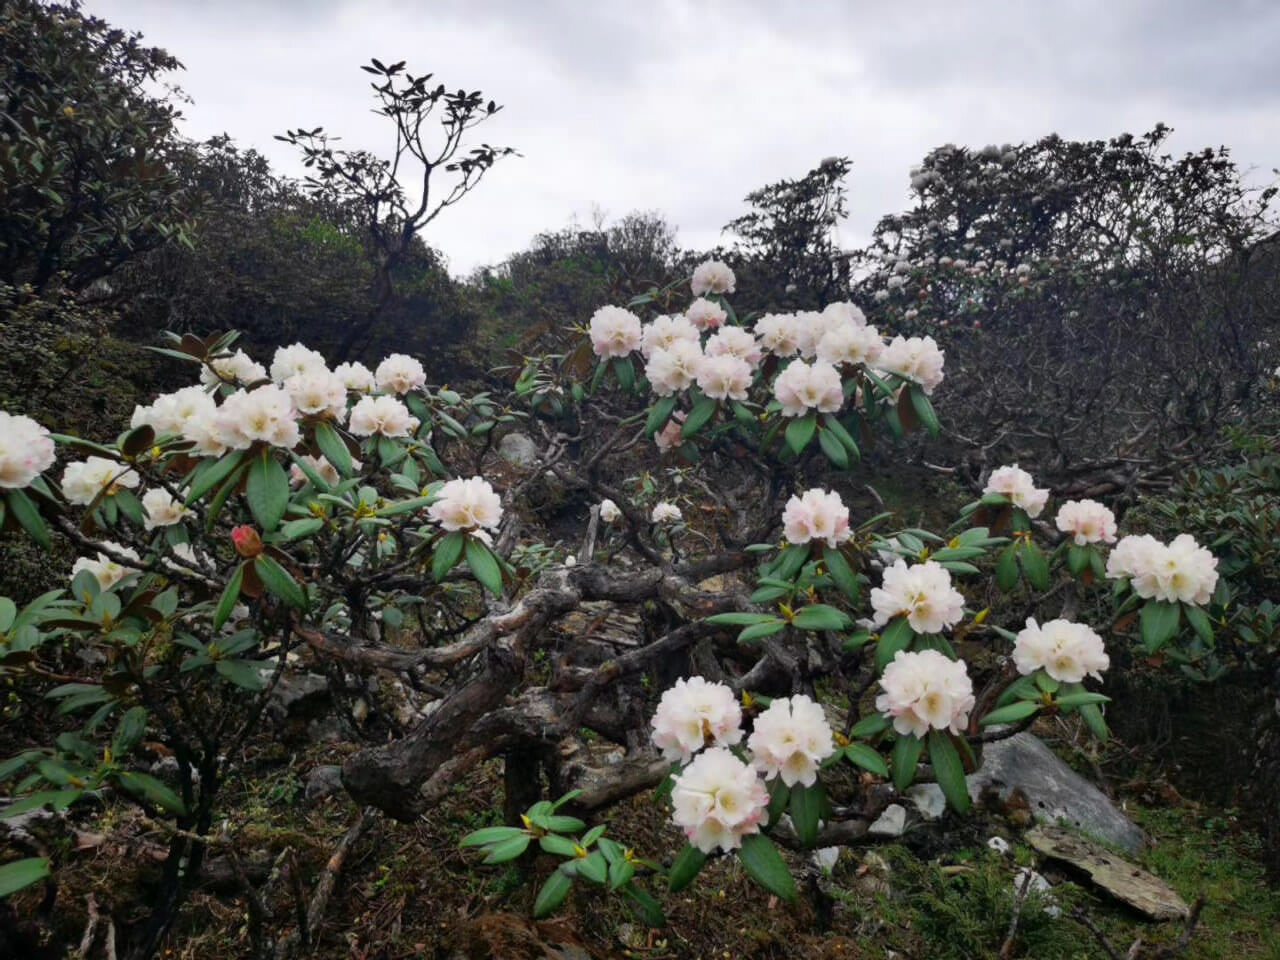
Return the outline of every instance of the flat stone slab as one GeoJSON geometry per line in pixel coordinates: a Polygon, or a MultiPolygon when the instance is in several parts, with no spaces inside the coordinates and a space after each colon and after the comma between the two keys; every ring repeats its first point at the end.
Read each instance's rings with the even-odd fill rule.
{"type": "Polygon", "coordinates": [[[1097,843],[1060,828],[1038,824],[1025,834],[1025,839],[1032,847],[1045,856],[1068,864],[1086,873],[1092,883],[1149,918],[1158,921],[1184,919],[1189,915],[1190,907],[1168,884],[1134,864],[1112,853],[1097,843]]]}

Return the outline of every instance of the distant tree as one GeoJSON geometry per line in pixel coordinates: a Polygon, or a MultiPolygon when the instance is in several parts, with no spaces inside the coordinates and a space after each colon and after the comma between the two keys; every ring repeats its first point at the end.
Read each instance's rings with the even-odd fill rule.
{"type": "Polygon", "coordinates": [[[421,229],[472,190],[497,160],[515,152],[512,148],[482,144],[462,153],[467,133],[502,108],[478,92],[448,92],[443,84],[431,85],[433,74],[414,75],[405,70],[404,61],[387,66],[376,59],[362,69],[378,78],[371,85],[378,103],[375,112],[393,121],[397,137],[391,159],[383,159],[367,151],[333,149],[333,139],[320,128],[292,130],[276,138],[299,147],[310,173],[303,182],[308,191],[323,202],[351,210],[365,235],[374,266],[369,306],[349,327],[334,357],[344,361],[367,349],[372,333],[395,296],[396,267],[408,256],[421,229]],[[441,139],[432,143],[426,123],[437,110],[441,139]],[[437,178],[443,174],[451,178],[442,184],[437,178]]]}
{"type": "Polygon", "coordinates": [[[48,4],[32,0],[9,0],[0,6],[0,282],[40,295],[54,283],[78,291],[150,249],[188,236],[195,194],[185,188],[173,161],[181,146],[173,131],[178,112],[169,98],[154,96],[149,90],[182,65],[164,50],[142,46],[140,34],[129,34],[81,12],[79,3],[48,4]]]}

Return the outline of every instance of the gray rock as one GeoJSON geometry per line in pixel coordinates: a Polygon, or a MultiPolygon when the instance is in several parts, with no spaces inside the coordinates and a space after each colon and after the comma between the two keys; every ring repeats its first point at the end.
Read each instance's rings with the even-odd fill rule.
{"type": "Polygon", "coordinates": [[[868,829],[869,835],[884,837],[898,837],[902,835],[905,829],[906,821],[906,809],[898,804],[892,804],[885,808],[881,815],[868,829]]]}
{"type": "Polygon", "coordinates": [[[343,792],[340,766],[332,765],[322,765],[313,768],[307,778],[304,794],[305,800],[309,803],[314,803],[326,797],[343,792]]]}
{"type": "Polygon", "coordinates": [[[985,745],[981,768],[967,778],[969,794],[976,800],[985,791],[995,791],[1003,801],[1017,790],[1026,797],[1032,814],[1039,821],[1050,824],[1062,824],[1083,835],[1092,837],[1131,853],[1138,851],[1145,841],[1144,833],[1095,786],[1068,766],[1034,735],[1024,732],[1004,740],[985,745]]]}
{"type": "Polygon", "coordinates": [[[936,820],[942,816],[946,806],[945,797],[940,787],[935,783],[921,783],[913,786],[907,790],[905,796],[912,801],[922,818],[926,820],[936,820]]]}
{"type": "MultiPolygon", "coordinates": [[[[311,673],[296,673],[287,670],[280,678],[272,694],[272,707],[287,716],[300,711],[305,707],[327,699],[330,693],[329,682],[325,676],[311,673]]],[[[264,679],[270,677],[270,672],[266,672],[264,679]]]]}
{"type": "Polygon", "coordinates": [[[522,433],[514,432],[504,435],[498,445],[498,452],[501,457],[513,465],[524,467],[532,467],[538,463],[538,450],[536,445],[530,437],[522,433]]]}

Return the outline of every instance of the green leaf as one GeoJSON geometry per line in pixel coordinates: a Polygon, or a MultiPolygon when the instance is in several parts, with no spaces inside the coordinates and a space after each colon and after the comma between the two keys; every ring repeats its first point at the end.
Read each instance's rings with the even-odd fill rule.
{"type": "Polygon", "coordinates": [[[644,923],[656,929],[667,926],[667,921],[660,904],[654,897],[645,890],[633,883],[622,888],[624,894],[633,902],[633,906],[644,923]]]}
{"type": "Polygon", "coordinates": [[[968,810],[971,802],[968,792],[962,763],[949,734],[944,731],[934,729],[929,732],[929,745],[930,761],[935,777],[949,804],[958,812],[963,813],[968,810]]]}
{"type": "Polygon", "coordinates": [[[668,874],[669,890],[675,894],[689,885],[705,865],[707,858],[706,854],[691,844],[686,843],[675,859],[668,874]]]}
{"type": "Polygon", "coordinates": [[[253,515],[265,532],[274,531],[284,516],[288,506],[290,491],[288,476],[281,465],[271,454],[270,449],[265,449],[250,463],[245,492],[246,499],[253,515]]]}
{"type": "Polygon", "coordinates": [[[465,552],[468,565],[478,581],[491,593],[500,597],[503,591],[501,569],[497,559],[490,549],[477,539],[467,537],[465,545],[465,552]]]}
{"type": "Polygon", "coordinates": [[[1018,700],[1006,706],[997,708],[986,715],[980,722],[980,726],[1015,723],[1029,717],[1038,711],[1040,707],[1040,702],[1031,700],[1018,700]]]}
{"type": "Polygon", "coordinates": [[[836,631],[852,628],[852,621],[845,613],[833,607],[823,604],[812,604],[804,607],[796,613],[792,620],[792,625],[799,629],[813,631],[821,631],[825,630],[836,631]]]}
{"type": "Polygon", "coordinates": [[[48,858],[37,857],[22,859],[0,866],[0,897],[6,897],[44,879],[50,875],[49,862],[48,858]]]}
{"type": "Polygon", "coordinates": [[[1090,565],[1089,548],[1072,543],[1067,549],[1067,563],[1070,573],[1078,578],[1090,565]]]}
{"type": "Polygon", "coordinates": [[[905,792],[914,779],[917,767],[924,743],[921,739],[913,735],[900,736],[895,740],[892,755],[893,784],[899,792],[905,792]]]}
{"type": "Polygon", "coordinates": [[[449,572],[460,561],[466,542],[466,535],[460,531],[453,531],[448,533],[438,541],[435,546],[432,559],[432,576],[434,581],[438,583],[442,581],[449,572]]]}
{"type": "Polygon", "coordinates": [[[937,436],[940,429],[938,419],[929,399],[920,385],[912,384],[909,388],[910,398],[917,417],[931,436],[937,436]]]}
{"type": "Polygon", "coordinates": [[[870,738],[892,727],[892,719],[880,713],[871,713],[859,720],[850,731],[850,736],[856,738],[870,738]]]}
{"type": "Polygon", "coordinates": [[[876,651],[876,667],[877,673],[882,673],[888,664],[892,662],[897,653],[907,649],[914,637],[914,632],[911,628],[907,617],[902,614],[892,619],[881,632],[876,651]]]}
{"type": "Polygon", "coordinates": [[[559,833],[568,834],[577,833],[586,829],[586,823],[578,818],[565,815],[555,815],[548,818],[546,829],[559,833]]]}
{"type": "Polygon", "coordinates": [[[522,830],[518,836],[492,844],[483,862],[487,864],[497,864],[513,860],[521,856],[528,847],[533,838],[522,830]]]}
{"type": "Polygon", "coordinates": [[[774,618],[770,621],[747,627],[740,632],[737,639],[738,643],[749,643],[780,633],[786,626],[786,622],[779,618],[774,618]]]}
{"type": "Polygon", "coordinates": [[[1110,702],[1110,698],[1102,694],[1091,692],[1081,691],[1071,693],[1057,697],[1055,701],[1060,708],[1067,709],[1084,706],[1084,705],[1110,702]]]}
{"type": "Polygon", "coordinates": [[[189,506],[220,484],[241,466],[245,451],[237,450],[216,459],[203,461],[190,475],[190,485],[184,503],[189,506]]]}
{"type": "Polygon", "coordinates": [[[676,406],[677,399],[675,395],[658,399],[650,410],[646,420],[645,429],[646,434],[650,436],[655,434],[665,426],[676,406]]]}
{"type": "Polygon", "coordinates": [[[635,372],[631,356],[616,358],[613,363],[616,376],[622,389],[628,393],[633,391],[635,384],[635,372]]]}
{"type": "Polygon", "coordinates": [[[1176,635],[1180,621],[1181,611],[1181,604],[1150,600],[1142,608],[1140,615],[1141,637],[1144,651],[1149,655],[1156,652],[1176,635]]]}
{"type": "Polygon", "coordinates": [[[121,772],[118,776],[120,786],[128,792],[150,804],[172,814],[182,816],[185,812],[185,807],[178,794],[161,781],[149,775],[135,772],[121,772]]]}
{"type": "Polygon", "coordinates": [[[13,600],[7,597],[0,597],[0,634],[8,633],[13,624],[17,615],[17,607],[13,600]]]}
{"type": "Polygon", "coordinates": [[[1183,610],[1189,623],[1200,638],[1208,647],[1212,648],[1216,645],[1213,627],[1207,615],[1200,607],[1191,604],[1183,603],[1183,610]]]}
{"type": "Polygon", "coordinates": [[[1022,568],[1031,586],[1036,590],[1043,591],[1048,589],[1050,581],[1049,570],[1046,559],[1037,546],[1033,543],[1028,542],[1019,552],[1022,568]]]}
{"type": "Polygon", "coordinates": [[[572,887],[572,878],[561,869],[556,869],[547,879],[539,890],[533,908],[533,915],[537,920],[550,915],[563,904],[572,887]]]}
{"type": "Polygon", "coordinates": [[[114,757],[123,757],[133,750],[141,740],[145,732],[147,723],[147,710],[141,706],[133,706],[123,714],[119,722],[112,741],[111,750],[114,757]]]}
{"type": "Polygon", "coordinates": [[[729,626],[746,626],[768,622],[775,622],[778,618],[772,614],[741,612],[731,612],[706,617],[705,622],[711,624],[729,626]]]}
{"type": "Polygon", "coordinates": [[[308,537],[324,528],[325,521],[321,518],[315,517],[292,520],[284,523],[280,529],[281,538],[285,541],[290,541],[308,537]]]}
{"type": "Polygon", "coordinates": [[[220,597],[214,616],[213,623],[214,630],[219,630],[228,620],[239,597],[243,585],[244,567],[249,561],[238,565],[235,571],[220,597]]]}
{"type": "Polygon", "coordinates": [[[813,846],[817,837],[822,807],[822,787],[818,781],[811,786],[797,784],[791,788],[789,806],[789,812],[801,843],[807,846],[813,846]]]}
{"type": "Polygon", "coordinates": [[[850,601],[856,603],[860,595],[860,584],[855,574],[843,554],[837,549],[824,546],[823,559],[828,571],[836,584],[850,601]]]}
{"type": "Polygon", "coordinates": [[[852,458],[857,460],[860,456],[860,452],[856,441],[842,423],[833,415],[824,415],[823,424],[845,447],[852,458]]]}
{"type": "Polygon", "coordinates": [[[523,828],[508,826],[496,826],[480,829],[468,834],[460,841],[459,846],[465,848],[469,847],[484,846],[508,840],[520,835],[525,835],[523,828]]]}
{"type": "Polygon", "coordinates": [[[264,552],[253,559],[255,571],[267,590],[291,606],[305,610],[308,605],[306,593],[293,577],[276,561],[264,552]]]}
{"type": "Polygon", "coordinates": [[[712,398],[704,396],[696,402],[682,425],[681,432],[682,439],[688,439],[694,437],[716,412],[717,402],[712,398]]]}
{"type": "Polygon", "coordinates": [[[570,838],[554,833],[549,833],[539,837],[539,845],[542,850],[553,855],[571,859],[577,858],[577,850],[575,844],[570,838]]]}
{"type": "Polygon", "coordinates": [[[78,789],[66,789],[62,790],[48,790],[38,791],[21,798],[0,811],[0,819],[9,819],[31,810],[40,809],[47,805],[56,811],[63,811],[73,802],[81,797],[85,791],[78,789]]]}
{"type": "Polygon", "coordinates": [[[817,423],[816,414],[811,412],[802,417],[791,419],[785,431],[784,437],[788,448],[797,456],[810,444],[815,432],[817,423]]]}
{"type": "Polygon", "coordinates": [[[784,861],[771,840],[765,834],[754,834],[744,837],[739,853],[739,857],[745,869],[761,886],[785,901],[794,902],[796,898],[794,881],[784,861]]]}
{"type": "Polygon", "coordinates": [[[215,668],[217,673],[237,687],[252,691],[259,691],[264,688],[264,683],[259,665],[253,661],[238,659],[220,659],[215,661],[215,668]]]}
{"type": "Polygon", "coordinates": [[[820,429],[818,435],[820,448],[829,461],[837,468],[844,469],[849,468],[849,454],[843,443],[829,430],[820,429]]]}
{"type": "Polygon", "coordinates": [[[609,863],[608,874],[608,885],[610,890],[617,890],[632,880],[636,872],[636,865],[622,858],[609,863]]]}
{"type": "Polygon", "coordinates": [[[1083,718],[1093,734],[1100,742],[1105,742],[1108,737],[1108,730],[1105,720],[1098,704],[1086,704],[1078,709],[1079,715],[1083,718]]]}
{"type": "Polygon", "coordinates": [[[337,470],[342,477],[350,477],[353,472],[353,464],[350,452],[345,443],[332,425],[325,420],[314,425],[314,437],[317,445],[325,457],[337,470]]]}
{"type": "Polygon", "coordinates": [[[888,778],[889,774],[889,769],[883,757],[875,750],[865,743],[849,743],[843,750],[845,757],[851,762],[881,777],[888,778]]]}
{"type": "Polygon", "coordinates": [[[22,489],[9,489],[6,495],[8,509],[26,532],[35,542],[46,549],[51,549],[51,541],[48,530],[36,506],[22,489]]]}
{"type": "Polygon", "coordinates": [[[1017,562],[1017,555],[1016,545],[1011,543],[1002,550],[998,557],[995,572],[997,585],[1003,592],[1009,592],[1017,585],[1019,578],[1019,570],[1017,562]]]}
{"type": "Polygon", "coordinates": [[[604,885],[607,881],[608,865],[600,851],[594,851],[587,857],[578,859],[575,864],[578,875],[592,882],[604,885]]]}

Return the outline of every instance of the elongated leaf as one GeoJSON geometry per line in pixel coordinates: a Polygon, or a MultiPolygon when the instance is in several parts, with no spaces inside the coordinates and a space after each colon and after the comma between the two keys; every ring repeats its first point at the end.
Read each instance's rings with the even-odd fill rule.
{"type": "Polygon", "coordinates": [[[808,544],[798,544],[790,546],[783,550],[766,569],[766,575],[770,577],[785,581],[791,580],[802,569],[810,554],[810,550],[808,544]]]}
{"type": "Polygon", "coordinates": [[[7,633],[12,626],[17,616],[17,608],[15,603],[9,597],[0,597],[0,634],[7,633]]]}
{"type": "Polygon", "coordinates": [[[665,426],[675,408],[677,397],[673,396],[658,399],[650,410],[646,420],[645,430],[647,435],[652,436],[665,426]]]}
{"type": "Polygon", "coordinates": [[[190,474],[190,484],[184,503],[189,506],[220,484],[236,470],[242,463],[246,451],[236,450],[217,459],[204,461],[190,474]]]}
{"type": "Polygon", "coordinates": [[[845,447],[852,458],[857,460],[860,456],[860,452],[857,444],[853,437],[841,422],[833,415],[824,415],[823,424],[845,447]]]}
{"type": "Polygon", "coordinates": [[[570,838],[553,833],[545,834],[539,838],[539,845],[542,850],[553,855],[571,859],[577,856],[576,846],[570,838]]]}
{"type": "Polygon", "coordinates": [[[914,780],[919,759],[925,742],[913,735],[899,736],[894,743],[892,755],[892,768],[894,785],[899,792],[904,792],[914,780]]]}
{"type": "Polygon", "coordinates": [[[777,620],[776,616],[770,614],[743,612],[731,612],[711,616],[706,618],[705,622],[716,625],[733,626],[747,626],[767,622],[773,622],[777,620]]]}
{"type": "Polygon", "coordinates": [[[572,878],[561,869],[557,869],[549,876],[540,889],[534,903],[533,914],[536,919],[540,919],[550,915],[563,904],[572,887],[572,878]]]}
{"type": "Polygon", "coordinates": [[[786,626],[786,622],[779,618],[774,618],[770,621],[758,624],[744,628],[739,634],[737,639],[738,643],[750,643],[780,633],[786,626]]]}
{"type": "Polygon", "coordinates": [[[485,858],[484,863],[489,864],[497,864],[516,859],[524,853],[532,840],[532,836],[522,831],[518,836],[492,844],[485,858]]]}
{"type": "Polygon", "coordinates": [[[310,517],[285,522],[280,529],[281,537],[286,541],[290,541],[305,538],[323,529],[325,522],[321,517],[310,517]]]}
{"type": "Polygon", "coordinates": [[[636,872],[636,868],[634,864],[624,859],[618,859],[610,862],[608,872],[608,885],[610,890],[616,890],[632,880],[636,872]]]}
{"type": "Polygon", "coordinates": [[[1206,646],[1213,648],[1215,644],[1214,630],[1208,617],[1200,607],[1189,604],[1183,604],[1183,610],[1189,623],[1206,646]]]}
{"type": "Polygon", "coordinates": [[[824,547],[823,558],[828,571],[836,584],[849,600],[856,603],[860,594],[860,585],[857,578],[845,557],[839,550],[829,547],[824,547]]]}
{"type": "Polygon", "coordinates": [[[910,645],[915,635],[906,617],[901,615],[894,618],[881,632],[876,651],[876,665],[877,673],[882,673],[887,665],[892,662],[897,653],[907,649],[910,645]]]}
{"type": "Polygon", "coordinates": [[[0,867],[0,897],[4,897],[21,890],[49,876],[49,859],[40,857],[16,860],[0,867]]]}
{"type": "Polygon", "coordinates": [[[1091,732],[1101,742],[1105,742],[1108,737],[1108,729],[1104,717],[1098,704],[1087,704],[1079,708],[1079,714],[1085,721],[1091,732]]]}
{"type": "Polygon", "coordinates": [[[872,713],[860,719],[854,726],[850,732],[850,736],[854,738],[870,738],[888,729],[892,724],[892,719],[880,713],[872,713]]]}
{"type": "Polygon", "coordinates": [[[682,439],[688,439],[694,437],[711,418],[715,414],[717,407],[717,402],[713,399],[705,396],[696,402],[682,425],[681,432],[682,439]]]}
{"type": "Polygon", "coordinates": [[[632,392],[635,386],[635,372],[631,357],[615,358],[613,363],[614,369],[620,385],[625,392],[632,392]]]}
{"type": "Polygon", "coordinates": [[[687,843],[676,857],[668,874],[669,890],[675,894],[689,885],[705,865],[707,858],[703,852],[691,844],[687,843]]]}
{"type": "Polygon", "coordinates": [[[1019,700],[989,712],[980,722],[980,726],[1015,723],[1032,715],[1038,711],[1040,705],[1037,701],[1019,700]]]}
{"type": "Polygon", "coordinates": [[[938,419],[929,399],[920,385],[912,384],[909,388],[910,398],[916,415],[920,423],[924,425],[930,436],[937,436],[940,429],[938,419]]]}
{"type": "Polygon", "coordinates": [[[577,874],[589,881],[603,885],[607,882],[608,866],[602,853],[595,851],[586,857],[578,859],[575,863],[577,874]]]}
{"type": "Polygon", "coordinates": [[[791,419],[786,428],[785,435],[785,440],[788,447],[797,456],[806,448],[813,438],[817,426],[816,414],[811,412],[804,416],[791,419]]]}
{"type": "Polygon", "coordinates": [[[239,565],[224,589],[214,614],[213,628],[218,631],[228,620],[240,595],[243,583],[244,573],[244,565],[251,561],[246,560],[244,564],[239,565]]]}
{"type": "Polygon", "coordinates": [[[288,477],[282,466],[271,454],[269,450],[264,449],[250,464],[246,484],[245,495],[252,514],[266,533],[274,531],[284,516],[288,506],[290,490],[288,477]]]}
{"type": "Polygon", "coordinates": [[[840,469],[847,469],[849,465],[849,454],[843,443],[829,430],[820,429],[818,435],[820,448],[829,461],[836,467],[840,469]]]}
{"type": "Polygon", "coordinates": [[[181,815],[186,812],[184,805],[178,794],[161,781],[149,775],[135,772],[121,772],[119,776],[119,783],[123,789],[148,803],[172,814],[181,815]]]}
{"type": "Polygon", "coordinates": [[[259,665],[253,661],[237,659],[220,659],[215,662],[215,668],[218,674],[236,686],[251,691],[260,691],[265,685],[259,665]]]}
{"type": "Polygon", "coordinates": [[[784,861],[770,838],[763,834],[752,834],[744,838],[739,853],[740,859],[748,873],[763,887],[783,900],[789,902],[794,902],[796,898],[794,881],[784,861]]]}
{"type": "Polygon", "coordinates": [[[624,895],[632,901],[632,905],[643,922],[651,927],[660,928],[667,925],[667,920],[659,902],[649,893],[634,883],[630,883],[622,888],[624,895]]]}
{"type": "Polygon", "coordinates": [[[1024,572],[1030,585],[1036,590],[1043,591],[1048,589],[1050,581],[1049,570],[1046,558],[1034,543],[1027,543],[1019,552],[1019,558],[1024,572]]]}
{"type": "Polygon", "coordinates": [[[476,578],[488,591],[496,596],[501,596],[503,591],[501,570],[498,560],[491,550],[477,539],[466,538],[465,549],[467,563],[476,578]]]}
{"type": "Polygon", "coordinates": [[[350,477],[353,472],[353,464],[350,452],[341,437],[329,422],[320,422],[314,426],[314,437],[317,445],[326,458],[338,471],[342,477],[350,477]]]}
{"type": "Polygon", "coordinates": [[[47,528],[36,506],[22,489],[11,489],[6,492],[6,501],[9,510],[28,535],[38,544],[46,549],[51,549],[51,539],[47,528]]]}
{"type": "Polygon", "coordinates": [[[962,763],[949,734],[944,731],[934,729],[929,732],[930,761],[937,781],[950,805],[958,812],[962,813],[968,810],[971,803],[968,792],[962,763]]]}
{"type": "Polygon", "coordinates": [[[833,607],[823,604],[812,604],[804,607],[796,613],[791,624],[799,629],[814,631],[830,630],[835,631],[848,629],[852,627],[852,621],[845,613],[833,607]]]}
{"type": "Polygon", "coordinates": [[[858,766],[886,779],[889,775],[889,768],[883,757],[868,745],[861,743],[849,743],[843,750],[845,757],[858,766]]]}
{"type": "Polygon", "coordinates": [[[1150,600],[1143,606],[1140,616],[1142,642],[1144,651],[1148,654],[1155,653],[1176,635],[1180,621],[1181,609],[1180,604],[1150,600]]]}
{"type": "Polygon", "coordinates": [[[1015,544],[1009,544],[999,555],[996,566],[996,582],[1001,591],[1007,592],[1011,590],[1017,585],[1019,578],[1019,570],[1017,562],[1016,549],[1015,544]]]}
{"type": "Polygon", "coordinates": [[[800,784],[795,785],[790,791],[789,811],[798,837],[804,846],[812,846],[817,837],[822,806],[822,788],[819,782],[807,787],[800,784]]]}
{"type": "Polygon", "coordinates": [[[490,845],[499,842],[511,839],[516,836],[526,834],[522,828],[509,826],[496,826],[477,830],[467,835],[460,841],[459,846],[464,848],[490,845]]]}
{"type": "Polygon", "coordinates": [[[1110,702],[1110,698],[1102,694],[1082,691],[1056,697],[1056,703],[1060,708],[1069,709],[1086,705],[1110,702]]]}
{"type": "Polygon", "coordinates": [[[466,541],[466,535],[460,531],[454,531],[448,533],[435,544],[432,560],[432,575],[435,582],[441,582],[448,573],[460,561],[466,541]]]}
{"type": "Polygon", "coordinates": [[[264,552],[253,559],[254,570],[267,590],[291,606],[305,610],[308,605],[306,593],[293,577],[276,561],[264,552]]]}
{"type": "Polygon", "coordinates": [[[145,732],[147,723],[147,710],[141,706],[133,706],[123,714],[119,722],[113,739],[111,748],[113,756],[121,759],[134,749],[141,740],[145,732]]]}

